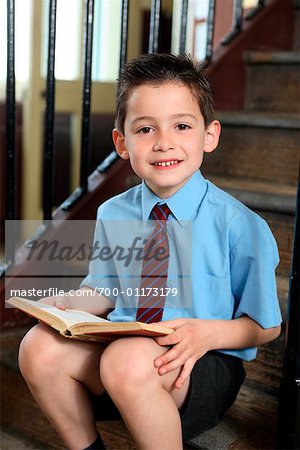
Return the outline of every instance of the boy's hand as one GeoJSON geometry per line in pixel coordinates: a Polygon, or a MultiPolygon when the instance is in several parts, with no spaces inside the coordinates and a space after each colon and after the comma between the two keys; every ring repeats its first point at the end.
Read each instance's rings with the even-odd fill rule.
{"type": "Polygon", "coordinates": [[[183,319],[177,319],[170,321],[164,321],[162,324],[175,330],[171,335],[154,338],[158,344],[164,346],[171,346],[171,348],[163,355],[154,360],[155,367],[158,368],[158,373],[162,375],[175,369],[182,367],[180,374],[175,383],[175,387],[179,389],[188,378],[196,361],[202,357],[205,353],[213,348],[213,335],[212,328],[209,324],[210,320],[192,319],[185,318],[183,319]]]}
{"type": "Polygon", "coordinates": [[[62,310],[69,309],[73,308],[72,307],[71,301],[71,297],[66,294],[67,295],[61,296],[56,296],[46,297],[39,300],[39,302],[44,304],[48,304],[62,310]]]}

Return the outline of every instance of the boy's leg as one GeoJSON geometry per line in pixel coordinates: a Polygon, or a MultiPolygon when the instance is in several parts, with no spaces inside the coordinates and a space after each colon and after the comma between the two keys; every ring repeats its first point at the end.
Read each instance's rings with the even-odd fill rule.
{"type": "Polygon", "coordinates": [[[189,388],[189,379],[180,390],[174,388],[174,383],[179,374],[180,368],[160,377],[153,363],[154,359],[165,352],[167,348],[159,346],[152,338],[134,338],[123,338],[115,341],[109,345],[102,355],[100,363],[100,374],[103,385],[108,392],[118,408],[139,449],[150,450],[178,450],[182,449],[182,437],[180,416],[178,410],[183,404],[189,388]]]}
{"type": "Polygon", "coordinates": [[[21,371],[35,399],[56,430],[63,439],[68,447],[73,450],[80,450],[85,448],[95,441],[97,435],[94,418],[88,391],[95,395],[100,395],[104,390],[99,375],[99,361],[103,348],[97,344],[69,340],[61,336],[49,327],[40,324],[30,330],[23,340],[20,347],[19,362],[21,371]]]}

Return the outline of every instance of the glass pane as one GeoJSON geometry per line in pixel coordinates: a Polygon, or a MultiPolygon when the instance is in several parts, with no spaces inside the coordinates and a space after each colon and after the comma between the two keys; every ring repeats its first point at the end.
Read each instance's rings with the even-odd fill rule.
{"type": "MultiPolygon", "coordinates": [[[[57,0],[56,46],[55,77],[62,80],[71,80],[78,79],[80,75],[80,66],[81,38],[82,34],[81,30],[82,0],[57,0]]],[[[48,40],[48,27],[49,5],[49,0],[47,0],[42,4],[44,5],[43,16],[43,53],[42,74],[45,78],[46,72],[48,40]]]]}
{"type": "Polygon", "coordinates": [[[94,81],[115,81],[118,75],[119,65],[120,41],[121,13],[121,0],[96,0],[95,5],[94,28],[93,55],[92,77],[94,81]]]}
{"type": "MultiPolygon", "coordinates": [[[[207,33],[207,20],[209,5],[209,0],[190,0],[188,4],[187,29],[186,46],[186,52],[191,54],[199,60],[203,60],[205,58],[207,33]]],[[[182,0],[174,0],[173,20],[172,29],[172,50],[175,54],[179,52],[179,44],[180,36],[181,18],[182,0]]]]}
{"type": "Polygon", "coordinates": [[[244,9],[248,9],[256,7],[258,4],[258,0],[243,0],[243,7],[244,9]]]}
{"type": "MultiPolygon", "coordinates": [[[[15,70],[16,80],[25,81],[29,78],[29,56],[30,48],[29,44],[31,16],[31,0],[16,0],[15,3],[15,70]]],[[[7,0],[0,0],[0,46],[1,50],[0,55],[0,82],[4,82],[6,80],[7,56],[7,0]]]]}

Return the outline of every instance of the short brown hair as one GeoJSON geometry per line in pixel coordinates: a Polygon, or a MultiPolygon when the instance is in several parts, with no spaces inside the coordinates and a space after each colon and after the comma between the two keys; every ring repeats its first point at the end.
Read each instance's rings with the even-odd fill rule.
{"type": "Polygon", "coordinates": [[[206,128],[213,120],[214,116],[213,95],[210,83],[203,72],[203,68],[201,64],[192,60],[188,55],[158,54],[153,53],[139,56],[132,60],[126,63],[121,72],[117,84],[117,98],[115,128],[124,134],[124,126],[127,110],[127,101],[132,90],[137,87],[145,84],[154,85],[158,85],[169,82],[177,82],[189,87],[197,102],[204,119],[206,128]]]}

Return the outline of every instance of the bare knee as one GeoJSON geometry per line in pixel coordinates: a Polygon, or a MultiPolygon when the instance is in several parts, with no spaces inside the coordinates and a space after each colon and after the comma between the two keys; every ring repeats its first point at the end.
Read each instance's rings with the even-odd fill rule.
{"type": "Polygon", "coordinates": [[[157,370],[154,366],[154,359],[161,354],[161,349],[154,340],[145,338],[122,338],[111,343],[102,354],[100,362],[100,376],[103,384],[110,394],[116,393],[116,395],[125,394],[131,395],[133,391],[136,393],[139,388],[142,388],[152,382],[154,383],[158,382],[159,377],[157,370]]]}
{"type": "Polygon", "coordinates": [[[31,329],[22,340],[19,351],[19,366],[22,374],[26,381],[33,383],[37,382],[42,379],[45,381],[45,376],[52,376],[51,372],[57,370],[59,357],[60,337],[48,327],[40,324],[31,329]]]}

